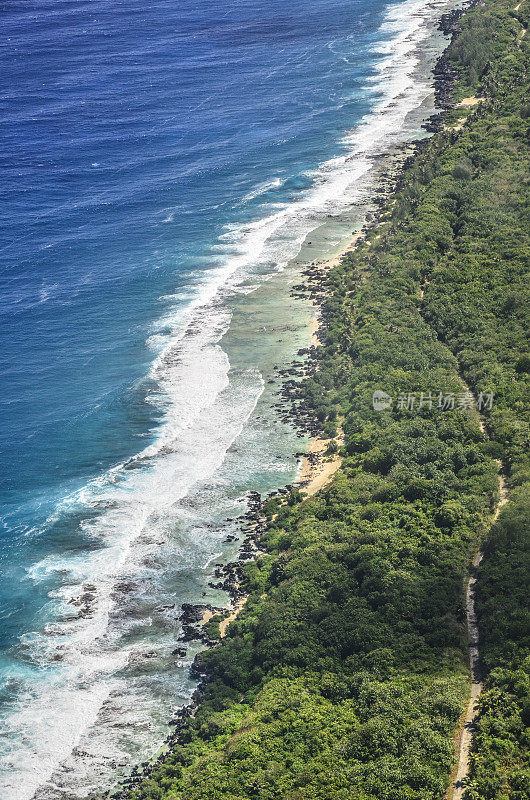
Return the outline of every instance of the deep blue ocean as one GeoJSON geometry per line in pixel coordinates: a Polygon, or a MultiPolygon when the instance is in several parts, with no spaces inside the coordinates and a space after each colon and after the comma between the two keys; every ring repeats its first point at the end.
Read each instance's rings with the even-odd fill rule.
{"type": "MultiPolygon", "coordinates": [[[[157,746],[174,697],[180,692],[184,702],[192,687],[182,669],[172,674],[167,657],[176,634],[157,610],[165,599],[199,599],[212,561],[222,550],[214,536],[243,504],[245,491],[278,487],[296,475],[295,436],[279,451],[285,432],[272,421],[253,425],[257,407],[265,417],[266,351],[263,337],[236,336],[234,313],[251,330],[258,313],[246,301],[281,317],[286,308],[274,300],[275,277],[298,252],[306,235],[359,198],[374,153],[382,152],[403,129],[407,115],[430,95],[428,72],[419,77],[422,49],[445,2],[368,0],[149,0],[6,0],[0,12],[0,197],[0,461],[1,465],[0,716],[5,726],[0,752],[5,773],[0,780],[5,800],[83,797],[118,766],[157,746]],[[147,646],[157,650],[157,670],[136,666],[147,646]],[[124,716],[132,701],[149,695],[134,721],[124,716]],[[151,547],[167,548],[160,559],[151,547]]],[[[299,327],[285,343],[286,354],[303,336],[299,327]]]]}

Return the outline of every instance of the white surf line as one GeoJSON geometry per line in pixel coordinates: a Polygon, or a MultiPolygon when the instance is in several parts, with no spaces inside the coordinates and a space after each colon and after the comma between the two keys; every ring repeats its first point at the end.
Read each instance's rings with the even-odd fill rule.
{"type": "MultiPolygon", "coordinates": [[[[214,301],[226,281],[251,261],[258,260],[271,236],[281,227],[285,220],[290,221],[301,211],[309,216],[306,226],[314,225],[312,215],[317,207],[322,213],[334,208],[335,198],[341,196],[341,189],[345,194],[352,183],[363,178],[371,163],[371,148],[380,149],[379,141],[384,142],[394,126],[389,123],[395,121],[394,112],[390,112],[392,119],[376,128],[377,147],[370,134],[377,116],[386,114],[407,87],[412,91],[410,70],[416,65],[417,56],[416,51],[427,34],[426,20],[418,28],[393,31],[395,27],[410,21],[427,4],[416,2],[405,3],[408,14],[403,17],[403,8],[397,5],[388,11],[384,31],[385,36],[394,32],[394,37],[378,43],[382,49],[381,54],[388,56],[379,63],[373,78],[384,86],[389,82],[381,80],[386,71],[390,76],[398,72],[399,85],[389,84],[386,96],[376,104],[373,111],[359,125],[356,136],[351,137],[352,148],[346,154],[323,165],[317,175],[313,189],[301,204],[297,204],[288,214],[283,211],[264,220],[259,220],[245,226],[248,233],[243,244],[227,263],[213,273],[215,280],[204,283],[203,290],[178,320],[171,319],[171,313],[155,329],[161,336],[151,344],[160,345],[150,373],[160,387],[159,396],[165,401],[160,405],[165,411],[163,419],[159,426],[160,434],[155,442],[130,461],[137,463],[143,458],[154,458],[163,453],[164,446],[168,443],[164,435],[168,436],[170,442],[180,432],[174,430],[175,418],[172,391],[163,392],[173,387],[170,379],[161,381],[160,369],[171,367],[170,372],[179,365],[173,363],[174,349],[181,344],[189,325],[197,325],[196,316],[204,306],[214,301]],[[352,170],[349,160],[356,158],[360,161],[356,170],[352,170]],[[323,180],[327,190],[322,193],[318,177],[323,180]],[[170,331],[167,337],[163,335],[166,323],[170,331]],[[412,35],[417,37],[416,41],[409,41],[412,35]],[[335,167],[339,167],[338,174],[334,175],[335,167]],[[406,65],[400,64],[407,57],[406,65]]],[[[110,591],[113,578],[120,565],[129,555],[129,544],[135,541],[135,533],[141,534],[141,526],[148,516],[150,508],[143,492],[140,499],[142,518],[137,521],[137,528],[132,531],[125,518],[124,523],[128,536],[117,543],[113,524],[116,514],[123,518],[122,507],[104,513],[107,523],[104,532],[108,537],[109,545],[123,545],[120,552],[107,554],[110,575],[105,572],[102,585],[103,589],[104,613],[101,624],[103,628],[111,607],[110,591]]],[[[93,486],[85,487],[66,501],[71,501],[77,508],[88,500],[114,501],[114,481],[118,481],[118,500],[126,500],[121,490],[133,490],[136,485],[135,479],[125,477],[120,481],[121,471],[127,466],[121,463],[96,480],[93,486]],[[113,497],[108,497],[109,491],[113,497]]],[[[25,795],[16,795],[25,798],[29,788],[22,785],[23,774],[13,779],[18,791],[23,791],[25,795]]],[[[43,760],[38,752],[30,767],[30,772],[35,779],[34,765],[42,768],[43,760]]],[[[413,98],[409,95],[398,119],[405,118],[413,98]]],[[[83,666],[90,666],[93,673],[98,674],[97,665],[93,660],[88,663],[84,652],[83,666]]],[[[192,416],[198,409],[193,403],[187,406],[192,416]]],[[[104,681],[114,674],[110,670],[102,676],[104,681]]],[[[58,719],[57,707],[53,714],[56,723],[58,719]]],[[[209,345],[218,344],[220,337],[213,340],[209,345]]],[[[83,580],[93,581],[92,575],[87,575],[83,580]]],[[[164,494],[160,492],[157,499],[159,504],[164,494]]],[[[83,622],[83,631],[86,640],[85,620],[83,622]]],[[[29,713],[35,714],[34,703],[29,713]]],[[[168,504],[176,499],[167,497],[168,504]]],[[[63,732],[66,726],[61,723],[60,727],[63,732]]],[[[35,728],[34,720],[30,728],[35,728]]]]}

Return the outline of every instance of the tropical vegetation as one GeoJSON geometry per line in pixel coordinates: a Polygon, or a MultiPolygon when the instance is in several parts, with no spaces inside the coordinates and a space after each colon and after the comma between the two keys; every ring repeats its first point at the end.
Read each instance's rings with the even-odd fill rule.
{"type": "Polygon", "coordinates": [[[400,186],[363,242],[329,274],[329,294],[323,310],[324,329],[316,368],[300,389],[305,407],[337,443],[344,460],[330,485],[310,499],[298,492],[264,504],[269,523],[261,544],[266,554],[245,568],[246,605],[221,643],[203,654],[197,668],[207,679],[203,700],[177,741],[130,796],[131,800],[277,800],[442,800],[454,761],[454,735],[470,692],[463,589],[471,558],[482,545],[485,556],[478,577],[477,602],[485,689],[482,695],[467,796],[471,800],[520,800],[530,797],[530,648],[527,601],[530,488],[528,394],[528,258],[530,254],[527,189],[529,129],[527,24],[529,1],[486,0],[465,14],[446,56],[459,75],[454,89],[455,105],[466,97],[481,98],[447,112],[444,130],[428,140],[405,170],[400,186]],[[499,494],[499,469],[503,472],[510,499],[491,525],[499,494]],[[373,391],[383,391],[393,400],[389,408],[374,409],[373,391]]]}

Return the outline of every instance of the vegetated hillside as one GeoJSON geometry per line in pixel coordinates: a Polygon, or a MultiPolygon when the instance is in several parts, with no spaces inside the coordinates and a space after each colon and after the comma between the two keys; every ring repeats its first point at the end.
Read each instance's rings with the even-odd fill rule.
{"type": "Polygon", "coordinates": [[[286,504],[272,499],[264,507],[271,521],[263,542],[268,554],[246,568],[248,603],[221,645],[203,654],[200,666],[209,679],[202,704],[178,742],[131,797],[182,800],[352,800],[431,800],[442,798],[454,758],[453,734],[467,698],[469,677],[461,589],[470,557],[487,537],[480,578],[479,610],[487,676],[469,798],[520,800],[529,796],[525,749],[528,745],[528,684],[530,661],[524,614],[525,579],[523,552],[528,543],[528,316],[526,268],[530,251],[526,187],[528,159],[527,47],[521,24],[528,0],[513,14],[507,0],[489,0],[463,17],[462,30],[447,56],[462,71],[455,99],[474,93],[485,98],[477,110],[460,107],[449,115],[447,131],[434,137],[412,163],[385,220],[332,272],[324,317],[326,333],[316,374],[304,384],[304,398],[330,431],[339,419],[345,433],[344,461],[331,486],[308,501],[294,491],[286,504]],[[504,466],[511,499],[488,534],[498,494],[498,458],[504,466]],[[374,390],[384,391],[394,399],[391,408],[377,412],[371,403],[374,390]],[[481,432],[475,402],[483,392],[486,433],[481,432]]]}

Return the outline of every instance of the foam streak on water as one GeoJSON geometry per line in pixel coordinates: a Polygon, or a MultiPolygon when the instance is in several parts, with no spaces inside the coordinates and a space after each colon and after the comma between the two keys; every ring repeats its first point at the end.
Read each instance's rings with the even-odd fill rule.
{"type": "Polygon", "coordinates": [[[169,657],[175,634],[177,611],[158,609],[180,587],[179,603],[188,598],[184,584],[188,573],[209,575],[208,566],[219,554],[219,540],[212,529],[233,512],[244,509],[241,493],[230,490],[228,462],[242,485],[238,448],[264,390],[265,382],[258,364],[246,368],[230,363],[222,341],[232,323],[232,302],[287,266],[310,232],[364,197],[376,156],[403,140],[406,116],[432,93],[430,77],[418,73],[422,45],[432,33],[432,21],[447,3],[408,0],[390,5],[373,49],[374,67],[368,84],[372,92],[371,110],[353,130],[344,134],[342,155],[327,161],[311,174],[310,187],[296,198],[270,205],[284,178],[256,182],[256,187],[241,198],[241,204],[263,199],[263,213],[247,223],[229,225],[212,246],[211,257],[217,267],[209,272],[190,304],[176,306],[153,326],[149,343],[154,351],[147,400],[158,413],[151,444],[127,462],[117,465],[62,501],[46,522],[46,529],[69,528],[78,532],[60,555],[47,556],[28,571],[27,581],[50,586],[43,628],[24,635],[20,646],[29,668],[19,676],[20,692],[6,723],[2,796],[8,800],[30,800],[37,790],[37,798],[82,797],[117,766],[157,748],[156,712],[167,718],[172,702],[190,695],[185,664],[178,671],[169,657]]]}

